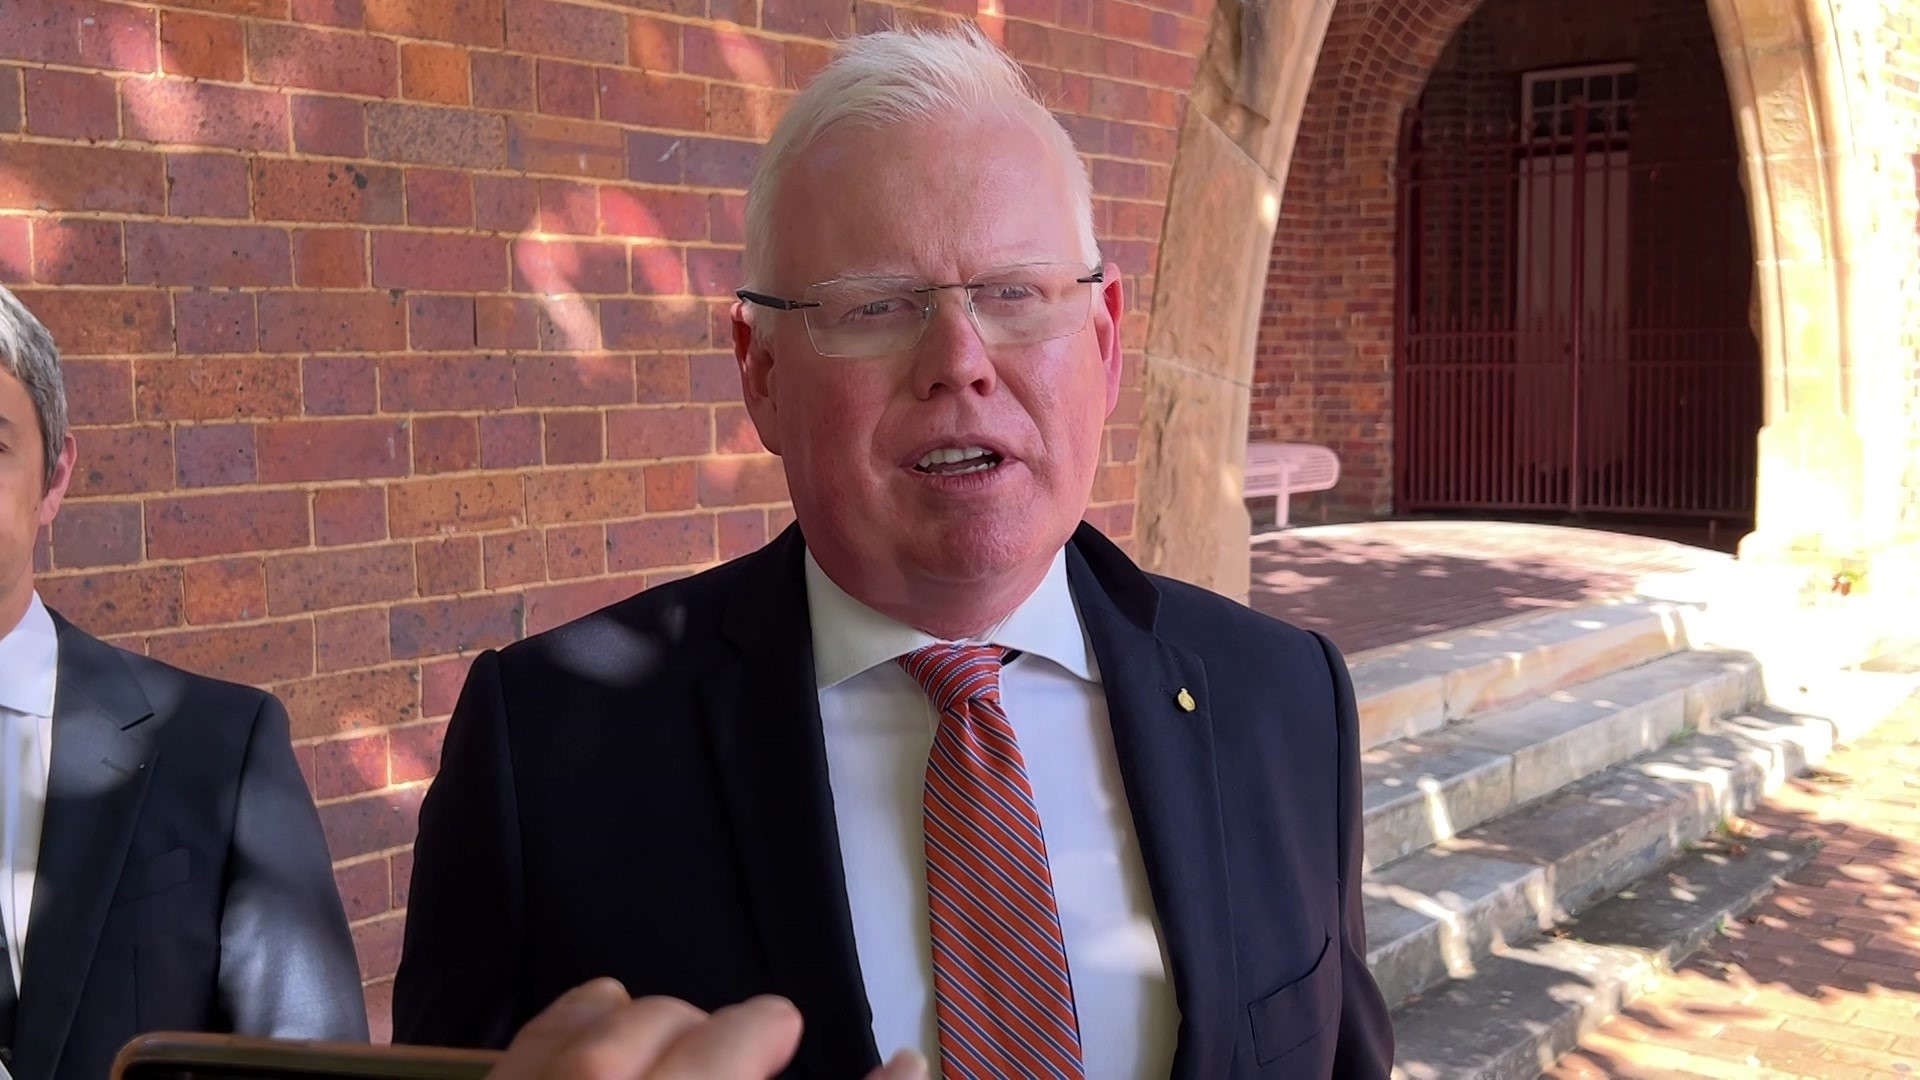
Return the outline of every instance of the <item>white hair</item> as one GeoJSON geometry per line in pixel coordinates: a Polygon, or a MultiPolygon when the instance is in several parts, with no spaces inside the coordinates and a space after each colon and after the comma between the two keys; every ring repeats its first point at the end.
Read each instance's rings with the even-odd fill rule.
{"type": "Polygon", "coordinates": [[[50,486],[57,471],[58,461],[68,430],[68,419],[60,355],[48,329],[6,288],[0,285],[0,368],[22,382],[35,409],[44,450],[43,483],[50,486]]]}
{"type": "Polygon", "coordinates": [[[1090,268],[1101,259],[1094,231],[1090,176],[1069,135],[1037,95],[1023,69],[970,22],[952,30],[894,29],[857,36],[842,42],[838,54],[790,104],[759,157],[746,200],[744,271],[749,288],[764,289],[772,286],[771,218],[781,177],[789,162],[836,124],[849,122],[878,128],[948,113],[994,110],[1029,120],[1062,158],[1079,226],[1080,253],[1090,268]]]}

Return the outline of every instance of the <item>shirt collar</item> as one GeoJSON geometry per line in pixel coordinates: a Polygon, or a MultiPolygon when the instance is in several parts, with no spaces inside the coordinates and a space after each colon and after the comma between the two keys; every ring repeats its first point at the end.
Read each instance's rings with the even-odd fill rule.
{"type": "Polygon", "coordinates": [[[54,702],[58,645],[56,628],[50,615],[36,592],[31,595],[28,608],[20,623],[0,639],[0,707],[36,717],[51,717],[54,702]]]}
{"type": "MultiPolygon", "coordinates": [[[[882,663],[941,640],[880,613],[850,596],[827,576],[808,551],[804,561],[817,687],[824,690],[882,663]]],[[[1099,684],[1098,668],[1070,591],[1064,549],[1054,559],[1039,587],[999,625],[976,639],[1049,660],[1084,681],[1099,684]]]]}

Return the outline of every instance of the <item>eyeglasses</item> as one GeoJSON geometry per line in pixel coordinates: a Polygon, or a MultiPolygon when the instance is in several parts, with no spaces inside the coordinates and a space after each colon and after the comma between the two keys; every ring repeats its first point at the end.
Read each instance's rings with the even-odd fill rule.
{"type": "Polygon", "coordinates": [[[741,289],[735,294],[744,301],[782,311],[802,311],[811,344],[823,357],[864,358],[902,354],[916,347],[932,319],[941,291],[963,289],[969,316],[985,345],[1030,345],[1070,335],[1085,327],[1094,293],[1083,286],[1104,282],[1104,271],[1073,263],[1032,263],[985,271],[962,283],[930,284],[907,278],[851,277],[809,285],[797,301],[741,289]]]}

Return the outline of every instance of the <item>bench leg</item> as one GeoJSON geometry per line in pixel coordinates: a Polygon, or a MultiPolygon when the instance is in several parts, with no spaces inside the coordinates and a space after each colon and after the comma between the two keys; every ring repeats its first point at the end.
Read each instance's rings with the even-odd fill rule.
{"type": "Polygon", "coordinates": [[[1289,496],[1284,490],[1279,494],[1275,496],[1275,527],[1283,529],[1289,526],[1289,496]]]}

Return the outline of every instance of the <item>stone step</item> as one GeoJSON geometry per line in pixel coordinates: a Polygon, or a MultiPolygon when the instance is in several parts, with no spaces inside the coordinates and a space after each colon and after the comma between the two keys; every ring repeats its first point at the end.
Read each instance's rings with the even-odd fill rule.
{"type": "Polygon", "coordinates": [[[1686,651],[1563,689],[1521,704],[1494,711],[1434,733],[1396,741],[1371,749],[1363,757],[1366,856],[1371,867],[1382,867],[1635,756],[1663,747],[1673,738],[1745,708],[1764,696],[1758,663],[1741,653],[1686,651]]]}
{"type": "Polygon", "coordinates": [[[1761,706],[1716,723],[1711,729],[1571,785],[1551,796],[1409,856],[1371,875],[1364,885],[1370,966],[1390,1004],[1400,1003],[1447,980],[1472,977],[1488,953],[1531,938],[1640,877],[1755,804],[1765,791],[1827,755],[1836,738],[1835,721],[1761,706]]]}
{"type": "Polygon", "coordinates": [[[1746,911],[1814,856],[1814,844],[1765,838],[1746,843],[1737,855],[1728,845],[1714,845],[1689,854],[1612,899],[1595,906],[1560,937],[1544,938],[1481,961],[1473,978],[1458,981],[1395,1012],[1396,1080],[1533,1080],[1586,1034],[1612,1017],[1711,937],[1723,922],[1746,911]]]}
{"type": "Polygon", "coordinates": [[[1688,647],[1688,621],[1700,618],[1696,605],[1641,599],[1630,599],[1491,624],[1376,650],[1354,658],[1351,667],[1357,696],[1363,749],[1429,732],[1488,711],[1549,693],[1618,670],[1642,664],[1688,647]]]}

